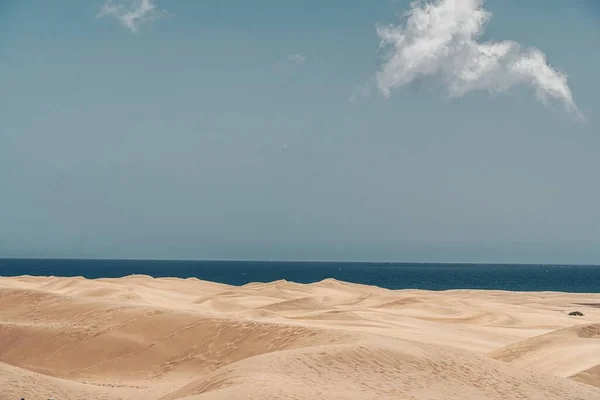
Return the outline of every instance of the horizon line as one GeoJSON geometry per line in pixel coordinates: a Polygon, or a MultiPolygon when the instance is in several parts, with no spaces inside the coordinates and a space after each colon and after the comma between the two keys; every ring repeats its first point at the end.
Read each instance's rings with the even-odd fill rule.
{"type": "Polygon", "coordinates": [[[154,262],[158,261],[163,262],[220,262],[241,263],[248,262],[271,263],[290,263],[337,264],[341,263],[352,264],[393,264],[397,265],[414,264],[441,265],[449,264],[452,265],[484,265],[495,266],[499,265],[516,266],[585,266],[600,267],[600,264],[588,263],[534,263],[512,262],[484,262],[462,261],[367,261],[357,260],[353,261],[339,260],[297,260],[275,259],[271,260],[257,259],[187,259],[165,258],[125,258],[93,257],[89,258],[85,257],[80,258],[76,257],[20,257],[0,257],[0,261],[13,260],[44,260],[67,261],[123,261],[154,262]]]}

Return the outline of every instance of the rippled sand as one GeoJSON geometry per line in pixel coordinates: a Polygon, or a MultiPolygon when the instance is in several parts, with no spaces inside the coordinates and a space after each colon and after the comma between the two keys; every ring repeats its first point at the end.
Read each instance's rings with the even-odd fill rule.
{"type": "Polygon", "coordinates": [[[283,281],[250,284],[238,287],[190,279],[154,279],[143,275],[116,279],[87,280],[82,278],[26,277],[0,278],[0,399],[162,399],[311,399],[422,399],[451,400],[483,399],[600,400],[600,295],[466,291],[431,292],[412,290],[395,291],[331,280],[306,285],[283,281]],[[584,317],[567,316],[573,310],[583,311],[584,317]]]}

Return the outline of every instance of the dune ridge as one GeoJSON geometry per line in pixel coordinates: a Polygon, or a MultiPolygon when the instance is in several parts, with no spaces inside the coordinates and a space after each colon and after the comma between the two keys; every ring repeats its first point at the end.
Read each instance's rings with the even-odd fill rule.
{"type": "Polygon", "coordinates": [[[436,292],[416,290],[391,290],[328,279],[308,285],[288,282],[253,283],[238,287],[195,279],[158,278],[137,275],[116,279],[97,279],[26,276],[0,279],[0,398],[115,399],[207,400],[212,399],[499,399],[600,400],[600,311],[597,294],[539,293],[463,290],[436,292]],[[585,312],[583,317],[568,316],[573,309],[585,312]]]}

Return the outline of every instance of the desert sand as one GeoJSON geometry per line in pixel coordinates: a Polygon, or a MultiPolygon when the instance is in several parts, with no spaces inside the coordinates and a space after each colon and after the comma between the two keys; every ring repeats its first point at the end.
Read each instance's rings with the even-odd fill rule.
{"type": "Polygon", "coordinates": [[[250,284],[238,287],[190,279],[156,279],[146,276],[133,276],[117,279],[88,280],[81,278],[35,277],[0,278],[0,399],[177,399],[195,400],[276,399],[379,399],[458,400],[479,399],[600,400],[600,296],[596,294],[532,293],[463,290],[436,292],[413,290],[394,291],[328,279],[311,285],[283,281],[250,284]],[[580,318],[567,315],[574,309],[586,314],[580,318]]]}

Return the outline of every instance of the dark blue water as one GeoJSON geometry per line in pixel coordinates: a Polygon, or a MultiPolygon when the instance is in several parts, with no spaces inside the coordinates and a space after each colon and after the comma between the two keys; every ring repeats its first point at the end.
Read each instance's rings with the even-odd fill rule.
{"type": "Polygon", "coordinates": [[[424,289],[435,290],[458,289],[490,289],[520,291],[554,291],[600,293],[600,266],[467,264],[376,263],[345,263],[341,262],[327,263],[303,262],[203,261],[89,260],[26,259],[0,259],[0,276],[36,275],[45,276],[82,276],[87,278],[120,277],[132,274],[142,274],[158,277],[196,278],[236,285],[241,285],[251,282],[268,282],[281,279],[302,283],[316,282],[328,278],[395,289],[424,289]]]}

